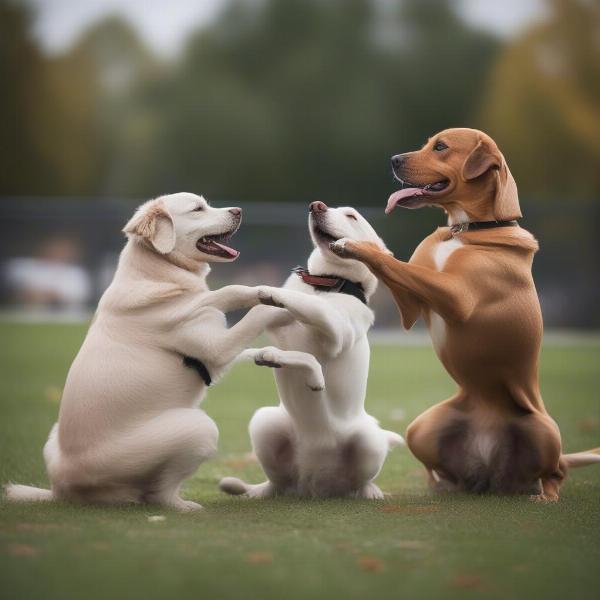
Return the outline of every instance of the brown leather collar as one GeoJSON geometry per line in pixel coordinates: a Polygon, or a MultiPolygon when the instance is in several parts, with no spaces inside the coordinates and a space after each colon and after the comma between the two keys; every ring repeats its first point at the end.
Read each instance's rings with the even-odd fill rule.
{"type": "Polygon", "coordinates": [[[298,266],[291,270],[301,278],[303,282],[314,287],[320,291],[331,292],[336,292],[350,295],[359,299],[362,303],[367,304],[367,300],[365,295],[363,286],[359,283],[355,282],[333,275],[313,275],[304,267],[298,266]]]}

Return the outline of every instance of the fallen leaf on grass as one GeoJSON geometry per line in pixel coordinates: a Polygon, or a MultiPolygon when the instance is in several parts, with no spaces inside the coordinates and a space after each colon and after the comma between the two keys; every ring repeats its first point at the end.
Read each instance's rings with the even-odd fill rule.
{"type": "Polygon", "coordinates": [[[29,545],[23,544],[12,544],[8,546],[8,550],[11,555],[19,557],[34,557],[38,555],[39,551],[34,547],[29,545]]]}
{"type": "Polygon", "coordinates": [[[399,548],[411,550],[419,550],[427,548],[428,544],[424,542],[416,540],[399,540],[394,544],[399,548]]]}
{"type": "Polygon", "coordinates": [[[439,505],[434,505],[410,506],[405,506],[390,504],[386,504],[380,509],[384,512],[389,513],[424,513],[437,512],[441,510],[439,505]]]}
{"type": "Polygon", "coordinates": [[[44,390],[44,396],[47,401],[55,403],[59,403],[61,399],[63,391],[62,388],[55,386],[47,386],[44,390]]]}
{"type": "Polygon", "coordinates": [[[360,569],[364,571],[373,572],[380,572],[384,569],[385,563],[380,559],[376,557],[372,556],[362,556],[357,559],[357,564],[360,569]]]}
{"type": "Polygon", "coordinates": [[[148,522],[154,523],[157,522],[164,522],[167,518],[163,515],[152,515],[147,517],[148,522]]]}
{"type": "Polygon", "coordinates": [[[223,463],[229,467],[235,469],[240,469],[258,462],[257,458],[255,454],[251,452],[240,455],[233,455],[223,460],[223,463]]]}
{"type": "Polygon", "coordinates": [[[246,563],[256,565],[263,564],[271,564],[273,561],[273,557],[271,553],[265,552],[251,552],[246,557],[246,563]]]}
{"type": "Polygon", "coordinates": [[[595,432],[600,429],[600,419],[593,417],[588,417],[583,419],[578,422],[578,428],[581,432],[586,433],[591,433],[595,432]]]}
{"type": "Polygon", "coordinates": [[[452,587],[463,589],[481,589],[482,585],[482,581],[480,577],[476,575],[464,574],[458,574],[452,579],[451,583],[452,587]]]}

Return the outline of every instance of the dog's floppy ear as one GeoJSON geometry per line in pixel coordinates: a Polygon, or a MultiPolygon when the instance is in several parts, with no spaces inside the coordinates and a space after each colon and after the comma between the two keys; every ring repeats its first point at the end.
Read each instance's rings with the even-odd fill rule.
{"type": "Polygon", "coordinates": [[[480,139],[476,147],[471,152],[465,161],[462,168],[462,176],[463,180],[468,181],[478,178],[490,169],[494,168],[499,169],[503,161],[503,157],[497,148],[491,146],[484,140],[480,139]]]}
{"type": "Polygon", "coordinates": [[[153,200],[139,207],[134,215],[126,225],[123,230],[124,233],[138,235],[151,243],[156,250],[162,254],[166,254],[172,251],[175,245],[175,232],[172,218],[163,202],[159,200],[153,200]]]}
{"type": "Polygon", "coordinates": [[[502,154],[497,147],[484,140],[480,139],[477,145],[471,152],[465,161],[462,168],[462,177],[464,181],[470,181],[479,177],[491,169],[495,170],[496,185],[493,209],[494,218],[499,221],[517,219],[522,217],[519,204],[516,183],[502,154]]]}
{"type": "Polygon", "coordinates": [[[516,183],[503,156],[500,169],[496,172],[496,187],[493,210],[495,219],[499,221],[507,221],[521,218],[522,214],[520,208],[516,183]]]}

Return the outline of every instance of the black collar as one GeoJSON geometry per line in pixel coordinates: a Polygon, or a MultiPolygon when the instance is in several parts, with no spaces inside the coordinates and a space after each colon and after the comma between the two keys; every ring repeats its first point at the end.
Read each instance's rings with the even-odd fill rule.
{"type": "Polygon", "coordinates": [[[291,270],[301,278],[303,282],[321,291],[330,292],[336,292],[353,296],[359,299],[362,303],[367,304],[367,300],[365,295],[363,286],[359,283],[354,282],[334,275],[313,275],[304,267],[298,266],[291,270]]]}
{"type": "Polygon", "coordinates": [[[207,368],[203,362],[196,358],[186,355],[182,355],[184,367],[185,366],[194,370],[195,370],[204,382],[207,387],[211,385],[212,379],[210,374],[207,368]]]}
{"type": "Polygon", "coordinates": [[[454,235],[471,231],[501,227],[511,227],[518,226],[518,222],[514,219],[509,221],[485,221],[461,223],[450,226],[450,232],[454,235]]]}

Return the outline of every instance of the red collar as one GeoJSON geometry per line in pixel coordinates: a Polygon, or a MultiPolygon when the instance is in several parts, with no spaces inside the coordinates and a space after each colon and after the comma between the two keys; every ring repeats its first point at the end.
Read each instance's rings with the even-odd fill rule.
{"type": "Polygon", "coordinates": [[[298,266],[291,270],[301,278],[303,282],[314,287],[320,291],[335,292],[351,295],[359,299],[362,303],[367,304],[367,300],[365,295],[363,286],[359,283],[354,282],[334,275],[313,275],[304,267],[298,266]]]}

